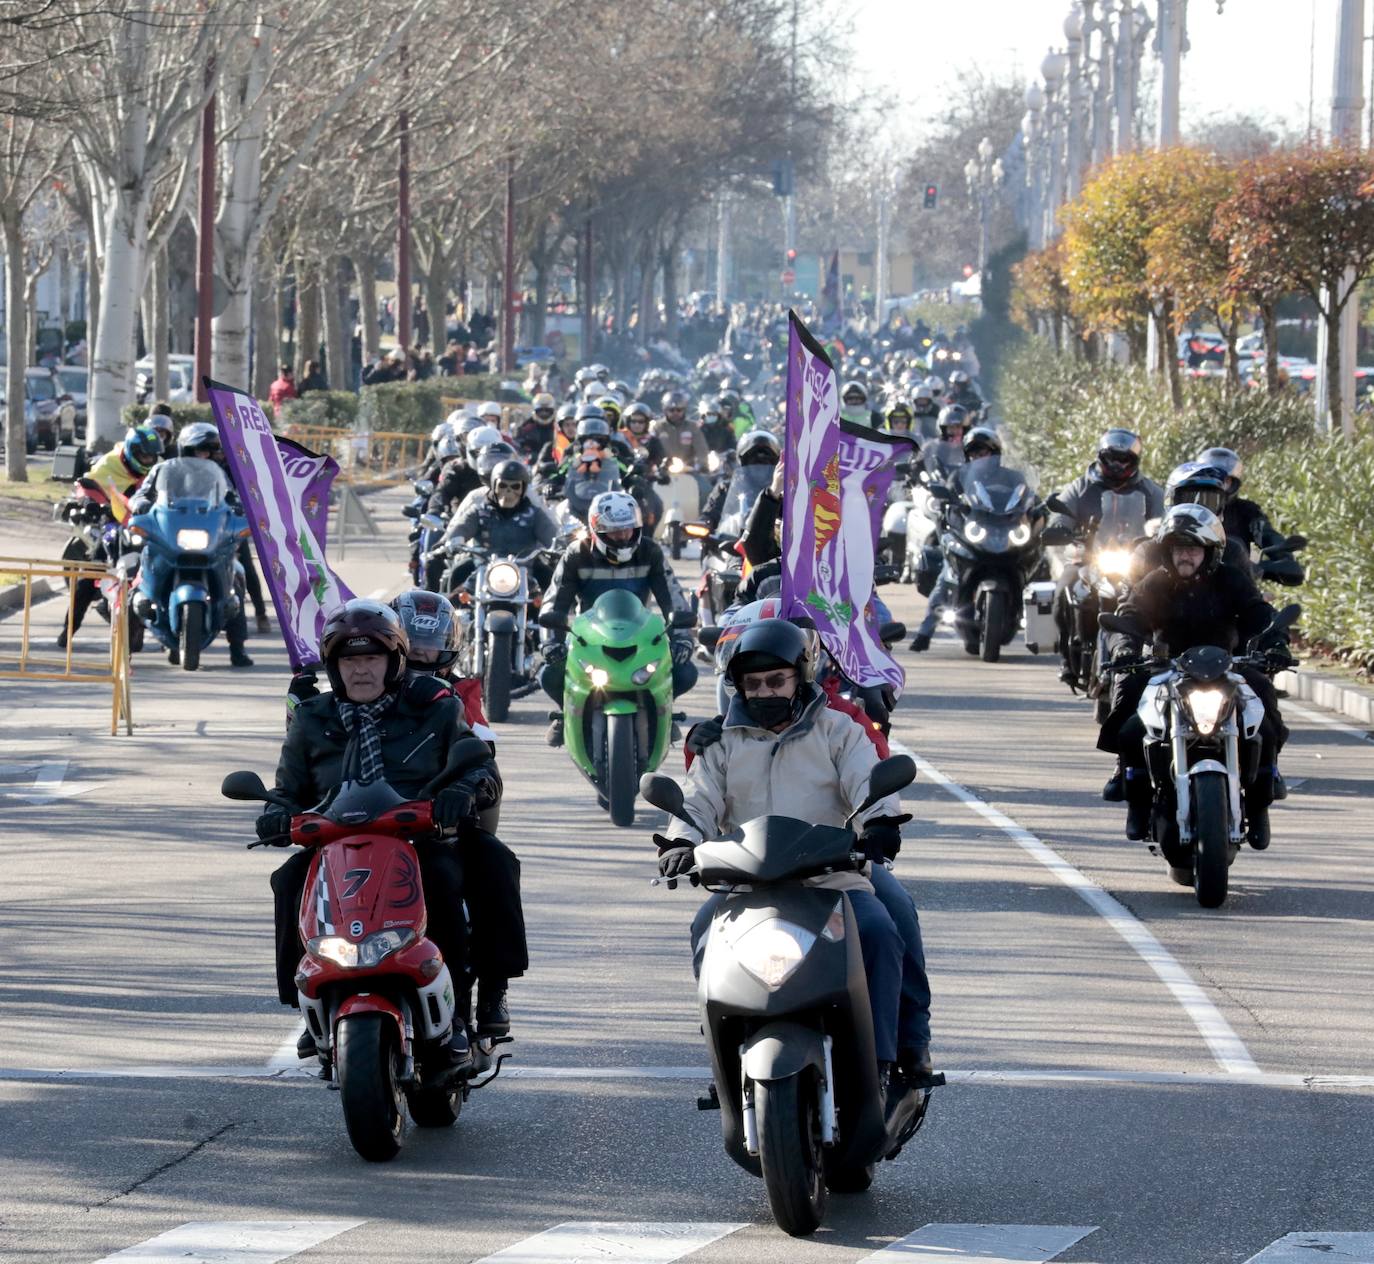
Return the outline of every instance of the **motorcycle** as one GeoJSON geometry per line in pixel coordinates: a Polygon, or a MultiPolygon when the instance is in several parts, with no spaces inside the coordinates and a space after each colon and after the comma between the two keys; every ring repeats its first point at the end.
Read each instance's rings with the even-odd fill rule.
{"type": "MultiPolygon", "coordinates": [[[[324,1077],[338,1088],[349,1139],[362,1158],[375,1162],[393,1159],[403,1143],[407,1113],[420,1128],[453,1125],[470,1093],[494,1080],[506,1055],[495,1055],[495,1047],[511,1038],[471,1038],[471,1060],[454,1066],[446,1050],[455,1023],[469,1023],[470,980],[455,981],[433,942],[425,936],[426,911],[412,839],[434,832],[429,795],[491,756],[485,743],[470,736],[455,744],[445,768],[416,801],[406,801],[387,783],[346,780],[317,807],[301,813],[251,771],[226,775],[220,792],[229,799],[268,802],[292,811],[289,842],[314,851],[300,907],[299,932],[306,949],[296,973],[300,1008],[316,1046],[324,1077]]],[[[248,843],[250,849],[276,840],[248,843]]]]}
{"type": "Polygon", "coordinates": [[[686,526],[697,519],[702,505],[701,486],[694,470],[687,466],[680,457],[672,457],[668,466],[667,506],[659,527],[659,535],[667,541],[672,560],[681,559],[687,539],[686,526]]]}
{"type": "MultiPolygon", "coordinates": [[[[481,679],[487,719],[497,723],[507,720],[512,698],[533,689],[537,670],[538,646],[530,611],[537,606],[541,595],[530,571],[530,563],[543,551],[538,548],[522,556],[493,556],[490,549],[470,544],[458,544],[452,551],[470,555],[477,563],[459,598],[459,614],[464,624],[464,674],[481,679]]],[[[451,590],[447,578],[443,588],[451,590]]]]}
{"type": "Polygon", "coordinates": [[[932,483],[930,495],[947,508],[940,542],[946,565],[952,570],[956,585],[956,627],[969,654],[981,655],[983,662],[997,662],[1002,648],[1010,643],[1017,632],[1023,589],[1044,565],[1044,548],[1040,538],[1045,518],[1023,473],[1001,466],[996,458],[982,458],[963,468],[956,490],[932,483]]]}
{"type": "MultiPolygon", "coordinates": [[[[201,653],[242,609],[245,581],[236,553],[239,540],[249,532],[245,519],[225,501],[231,489],[221,470],[213,462],[178,458],[165,465],[154,507],[129,519],[127,536],[140,549],[138,585],[131,600],[132,611],[166,648],[176,653],[185,672],[197,670],[201,653]]],[[[127,572],[130,564],[123,555],[119,565],[127,572]]]]}
{"type": "MultiPolygon", "coordinates": [[[[886,1122],[867,983],[854,915],[844,892],[805,885],[807,877],[852,870],[862,864],[851,821],[875,802],[911,783],[917,773],[911,757],[901,755],[880,762],[870,771],[868,796],[841,828],[776,815],[745,822],[741,841],[708,841],[695,848],[695,879],[708,889],[727,892],[706,940],[699,985],[700,1016],[714,1078],[711,1095],[698,1103],[702,1109],[720,1109],[725,1152],[743,1169],[762,1178],[778,1227],[794,1236],[809,1236],[823,1223],[828,1191],[847,1193],[868,1190],[880,1159],[894,1159],[924,1122],[931,1090],[945,1082],[938,1074],[886,1122]]],[[[646,802],[690,824],[679,784],[658,774],[644,776],[639,787],[646,802]]]]}
{"type": "Polygon", "coordinates": [[[421,560],[433,546],[432,535],[432,529],[428,531],[422,524],[428,502],[435,486],[431,480],[419,480],[413,483],[415,498],[401,509],[403,516],[413,520],[414,524],[408,536],[410,548],[410,562],[409,567],[413,583],[418,587],[425,586],[421,560]]]}
{"type": "MultiPolygon", "coordinates": [[[[667,628],[659,615],[648,610],[633,593],[619,589],[601,594],[589,609],[571,620],[551,608],[540,613],[539,625],[552,631],[568,632],[564,693],[564,742],[571,759],[596,789],[599,806],[608,810],[613,824],[622,828],[633,824],[635,795],[639,776],[658,767],[667,753],[673,720],[672,662],[667,628]]],[[[691,628],[695,617],[687,610],[672,615],[672,628],[691,628]]]]}
{"type": "Polygon", "coordinates": [[[907,461],[896,465],[896,474],[889,488],[875,560],[887,563],[901,570],[906,566],[909,542],[915,549],[919,532],[918,523],[909,521],[917,510],[910,481],[911,465],[907,461]]]}
{"type": "Polygon", "coordinates": [[[687,537],[698,542],[700,547],[702,570],[697,589],[698,607],[704,622],[717,621],[723,617],[726,610],[733,605],[743,577],[742,559],[737,549],[738,537],[728,537],[712,532],[705,522],[685,524],[684,531],[687,537]]]}
{"type": "MultiPolygon", "coordinates": [[[[1163,855],[1173,881],[1192,888],[1201,907],[1219,908],[1228,896],[1229,869],[1244,839],[1246,825],[1242,785],[1253,780],[1260,754],[1260,726],[1264,718],[1264,704],[1233,668],[1243,666],[1270,672],[1276,668],[1266,653],[1232,656],[1218,646],[1195,646],[1174,659],[1162,654],[1112,665],[1111,673],[1148,670],[1152,673],[1136,713],[1144,729],[1146,762],[1154,792],[1150,831],[1152,853],[1163,855]]],[[[1099,620],[1103,630],[1145,640],[1147,635],[1129,618],[1104,613],[1099,620]]],[[[1276,615],[1272,626],[1283,630],[1295,624],[1302,608],[1291,604],[1276,615]]]]}

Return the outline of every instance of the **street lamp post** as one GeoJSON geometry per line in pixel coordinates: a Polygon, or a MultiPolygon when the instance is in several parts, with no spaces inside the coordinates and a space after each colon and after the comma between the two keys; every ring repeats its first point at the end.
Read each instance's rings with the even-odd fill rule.
{"type": "Polygon", "coordinates": [[[1027,221],[1030,247],[1037,250],[1044,247],[1044,213],[1041,150],[1042,114],[1044,103],[1044,93],[1038,84],[1033,83],[1026,89],[1025,98],[1027,109],[1022,121],[1022,132],[1025,149],[1028,210],[1027,221]]]}
{"type": "Polygon", "coordinates": [[[1066,156],[1066,179],[1067,200],[1074,201],[1081,191],[1083,170],[1085,85],[1083,72],[1084,20],[1079,8],[1075,7],[1070,10],[1063,23],[1063,29],[1067,41],[1068,97],[1066,156]]]}
{"type": "Polygon", "coordinates": [[[1180,138],[1179,127],[1179,101],[1182,55],[1187,50],[1186,35],[1186,20],[1187,0],[1158,0],[1158,23],[1155,47],[1161,62],[1159,123],[1157,147],[1161,149],[1178,144],[1180,138]]]}
{"type": "Polygon", "coordinates": [[[1084,25],[1085,35],[1093,34],[1097,35],[1095,56],[1090,59],[1095,70],[1092,99],[1092,138],[1091,161],[1093,166],[1099,166],[1112,155],[1111,121],[1114,83],[1113,78],[1115,47],[1111,21],[1114,0],[1101,0],[1103,10],[1098,16],[1093,13],[1094,0],[1082,0],[1085,18],[1084,25]]]}
{"type": "Polygon", "coordinates": [[[1046,243],[1052,242],[1058,233],[1058,210],[1063,201],[1064,153],[1063,135],[1065,110],[1060,89],[1063,83],[1067,60],[1063,53],[1051,49],[1042,61],[1041,72],[1045,87],[1045,113],[1044,142],[1046,157],[1046,193],[1043,238],[1046,243]]]}
{"type": "Polygon", "coordinates": [[[979,212],[978,271],[981,298],[988,253],[990,219],[996,193],[1004,181],[1005,173],[1000,158],[995,157],[993,144],[987,136],[979,142],[976,156],[969,159],[964,168],[970,205],[979,212]]]}

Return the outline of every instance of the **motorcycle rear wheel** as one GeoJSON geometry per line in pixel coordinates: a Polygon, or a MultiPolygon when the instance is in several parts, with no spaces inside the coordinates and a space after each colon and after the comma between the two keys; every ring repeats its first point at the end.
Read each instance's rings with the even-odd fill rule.
{"type": "Polygon", "coordinates": [[[618,827],[627,827],[633,824],[635,800],[638,786],[638,777],[635,747],[635,716],[631,714],[614,714],[607,717],[607,729],[606,794],[612,823],[618,827]]]}
{"type": "Polygon", "coordinates": [[[394,1023],[378,1014],[347,1015],[338,1024],[337,1067],[344,1118],[350,1140],[359,1155],[370,1162],[388,1161],[399,1152],[405,1125],[404,1098],[396,1077],[399,1052],[394,1023]]]}
{"type": "Polygon", "coordinates": [[[755,1083],[754,1090],[762,1172],[770,1206],[778,1226],[792,1236],[809,1236],[823,1221],[827,1198],[814,1075],[803,1073],[779,1081],[755,1083]]]}
{"type": "Polygon", "coordinates": [[[503,722],[508,718],[510,706],[512,668],[512,635],[508,632],[494,632],[490,634],[484,673],[483,691],[488,719],[494,722],[503,722]]]}
{"type": "Polygon", "coordinates": [[[983,628],[981,642],[981,657],[984,662],[995,663],[999,661],[1001,649],[1006,639],[1006,631],[1008,620],[1007,594],[1002,589],[994,589],[987,593],[985,600],[983,628]]]}
{"type": "Polygon", "coordinates": [[[205,614],[204,606],[199,602],[190,602],[182,609],[182,623],[180,637],[180,659],[183,670],[190,672],[198,669],[202,645],[205,614]]]}
{"type": "Polygon", "coordinates": [[[1229,787],[1227,775],[1219,772],[1205,772],[1194,777],[1192,786],[1195,830],[1194,888],[1199,905],[1205,908],[1219,908],[1227,897],[1230,853],[1229,840],[1229,787]]]}

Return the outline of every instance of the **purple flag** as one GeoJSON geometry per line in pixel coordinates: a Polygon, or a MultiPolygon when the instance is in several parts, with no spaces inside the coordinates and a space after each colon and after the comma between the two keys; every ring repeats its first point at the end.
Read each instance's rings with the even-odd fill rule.
{"type": "Polygon", "coordinates": [[[897,455],[909,453],[914,445],[858,426],[841,427],[835,368],[801,321],[791,312],[788,356],[784,502],[782,525],[782,600],[788,614],[811,616],[826,647],[851,681],[860,686],[887,684],[900,693],[905,673],[883,646],[879,634],[882,618],[874,600],[874,553],[887,493],[897,455]]]}
{"type": "Polygon", "coordinates": [[[328,566],[325,553],[330,487],[339,467],[331,457],[316,455],[293,441],[275,437],[258,401],[250,395],[206,379],[209,398],[227,461],[230,478],[241,498],[293,669],[318,660],[320,631],[327,615],[353,595],[328,566]]]}

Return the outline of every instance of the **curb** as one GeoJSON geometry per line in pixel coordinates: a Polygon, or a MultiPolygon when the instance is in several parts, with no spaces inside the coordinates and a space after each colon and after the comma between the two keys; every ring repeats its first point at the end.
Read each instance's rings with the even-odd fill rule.
{"type": "MultiPolygon", "coordinates": [[[[0,617],[22,609],[24,600],[24,584],[16,584],[0,589],[0,617]]],[[[61,594],[66,591],[62,581],[49,578],[39,578],[32,583],[33,600],[42,600],[61,594]]]]}
{"type": "Polygon", "coordinates": [[[1297,701],[1309,702],[1339,714],[1365,728],[1374,730],[1374,693],[1348,683],[1339,677],[1304,668],[1296,672],[1286,671],[1275,676],[1275,685],[1278,690],[1297,701]]]}

